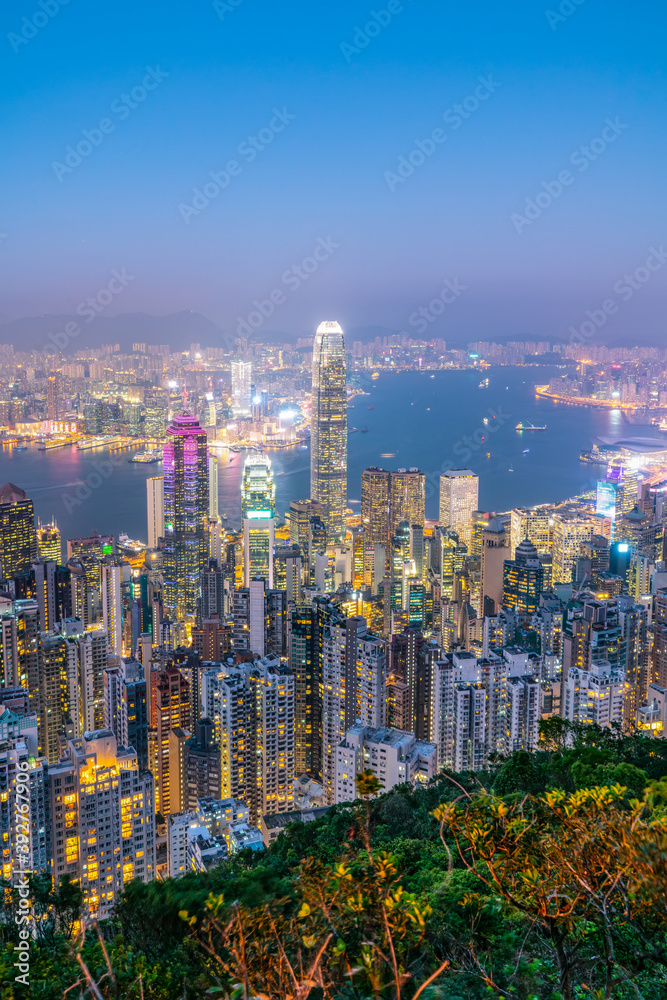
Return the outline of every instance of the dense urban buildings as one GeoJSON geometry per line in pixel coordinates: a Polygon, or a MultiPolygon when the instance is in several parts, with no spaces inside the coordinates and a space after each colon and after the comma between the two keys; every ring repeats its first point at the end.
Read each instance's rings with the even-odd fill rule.
{"type": "MultiPolygon", "coordinates": [[[[468,352],[402,337],[346,345],[338,323],[323,323],[312,340],[293,346],[240,340],[225,350],[192,345],[182,354],[144,343],[128,358],[114,351],[52,365],[31,405],[40,408],[43,447],[105,448],[110,460],[146,464],[145,542],[113,535],[106,524],[62,533],[61,523],[35,524],[34,497],[10,482],[0,492],[0,787],[27,761],[34,798],[31,850],[34,870],[74,878],[83,888],[87,916],[106,918],[128,881],[205,871],[245,847],[260,851],[294,817],[314,816],[356,797],[356,776],[370,770],[383,788],[426,783],[442,770],[481,771],[494,756],[537,747],[541,721],[557,716],[575,723],[667,734],[667,457],[610,448],[581,459],[596,467],[597,486],[569,499],[505,510],[483,509],[484,465],[448,469],[433,441],[433,471],[415,468],[407,454],[372,457],[348,492],[347,436],[368,428],[347,426],[347,405],[372,409],[366,376],[426,366],[472,368],[476,380],[489,364],[523,364],[545,344],[472,345],[468,352]],[[310,436],[311,494],[276,498],[279,449],[307,450],[310,436]],[[74,406],[78,415],[64,426],[62,415],[74,406]]],[[[578,381],[584,406],[593,380],[607,393],[658,400],[667,376],[663,358],[619,354],[607,387],[589,365],[578,381]]],[[[3,873],[16,857],[9,796],[0,802],[0,830],[5,838],[3,873]]],[[[10,389],[4,410],[10,441],[31,440],[10,389]]],[[[10,370],[25,374],[26,362],[11,356],[10,370]]],[[[523,436],[541,428],[520,426],[509,431],[523,436]]]]}
{"type": "Polygon", "coordinates": [[[341,542],[346,534],[345,515],[347,503],[347,411],[345,343],[342,329],[337,322],[324,322],[318,327],[313,350],[311,436],[311,498],[321,503],[321,514],[329,542],[341,542]]]}

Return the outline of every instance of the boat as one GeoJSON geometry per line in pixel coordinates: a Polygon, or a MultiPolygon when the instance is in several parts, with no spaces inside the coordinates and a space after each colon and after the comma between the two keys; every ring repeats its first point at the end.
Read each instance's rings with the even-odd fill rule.
{"type": "Polygon", "coordinates": [[[360,430],[361,433],[367,433],[369,429],[367,428],[369,427],[362,427],[360,430]]]}
{"type": "Polygon", "coordinates": [[[528,421],[518,423],[514,428],[518,431],[546,431],[548,425],[539,426],[535,425],[528,421]]]}
{"type": "Polygon", "coordinates": [[[512,465],[511,467],[510,465],[510,469],[509,467],[508,472],[509,472],[513,473],[515,471],[512,465]]]}
{"type": "Polygon", "coordinates": [[[151,464],[156,463],[162,460],[162,454],[154,451],[149,451],[145,452],[138,452],[128,460],[130,463],[147,464],[151,464]]]}
{"type": "Polygon", "coordinates": [[[370,405],[366,408],[369,410],[373,410],[374,408],[374,406],[372,405],[370,405]]]}
{"type": "Polygon", "coordinates": [[[349,427],[348,430],[348,434],[354,433],[358,432],[358,429],[355,427],[349,427]]]}
{"type": "Polygon", "coordinates": [[[524,455],[528,455],[530,453],[530,449],[524,449],[523,453],[524,455]]]}
{"type": "Polygon", "coordinates": [[[26,451],[28,450],[28,446],[26,445],[16,445],[14,448],[15,451],[26,451]]]}

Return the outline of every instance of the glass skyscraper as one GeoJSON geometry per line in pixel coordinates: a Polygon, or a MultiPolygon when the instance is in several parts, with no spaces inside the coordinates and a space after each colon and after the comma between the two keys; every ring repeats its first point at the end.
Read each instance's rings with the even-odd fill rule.
{"type": "Polygon", "coordinates": [[[252,454],[245,461],[242,486],[242,509],[244,529],[244,572],[245,586],[249,588],[251,580],[255,577],[263,577],[269,588],[273,588],[273,569],[275,506],[276,495],[274,478],[270,460],[266,455],[252,454]]]}
{"type": "Polygon", "coordinates": [[[315,338],[313,356],[311,434],[311,498],[320,502],[322,510],[322,519],[326,527],[328,544],[344,540],[346,529],[347,481],[347,409],[345,345],[343,331],[338,323],[329,321],[320,324],[315,338]]]}
{"type": "Polygon", "coordinates": [[[182,414],[176,416],[167,431],[163,463],[164,485],[164,553],[163,568],[164,584],[163,599],[165,615],[175,621],[194,622],[200,593],[201,575],[209,558],[208,539],[209,489],[207,436],[194,415],[182,414]]]}

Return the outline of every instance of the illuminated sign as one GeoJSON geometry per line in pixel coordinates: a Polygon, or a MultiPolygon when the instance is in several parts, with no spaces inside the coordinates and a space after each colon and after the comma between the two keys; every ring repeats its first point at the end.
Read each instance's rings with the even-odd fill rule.
{"type": "Polygon", "coordinates": [[[113,553],[113,546],[108,544],[102,546],[102,553],[105,555],[112,555],[113,553]]]}
{"type": "Polygon", "coordinates": [[[272,517],[271,511],[262,510],[260,511],[248,511],[247,515],[248,519],[268,519],[272,517]]]}

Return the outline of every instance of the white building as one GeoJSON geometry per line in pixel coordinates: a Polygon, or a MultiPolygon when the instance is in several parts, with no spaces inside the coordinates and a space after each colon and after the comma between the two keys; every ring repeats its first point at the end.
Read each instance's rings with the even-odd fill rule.
{"type": "Polygon", "coordinates": [[[164,477],[151,477],[146,480],[147,496],[148,549],[158,549],[159,539],[164,536],[164,477]]]}
{"type": "Polygon", "coordinates": [[[472,539],[472,515],[478,508],[479,477],[469,469],[452,469],[440,476],[439,521],[441,526],[457,533],[461,543],[467,545],[470,551],[472,539]]]}
{"type": "Polygon", "coordinates": [[[425,784],[437,774],[437,750],[434,744],[417,740],[413,734],[394,729],[368,727],[359,724],[350,728],[336,750],[335,803],[353,801],[358,797],[355,780],[357,775],[369,770],[373,772],[385,792],[400,784],[407,783],[412,785],[425,784]]]}
{"type": "Polygon", "coordinates": [[[624,672],[619,668],[614,667],[607,661],[593,664],[586,670],[575,667],[570,667],[567,678],[563,684],[563,717],[570,721],[597,725],[604,728],[615,722],[622,723],[624,718],[624,707],[625,697],[629,689],[624,672]]]}
{"type": "Polygon", "coordinates": [[[250,414],[251,410],[251,398],[252,366],[250,362],[245,362],[241,360],[231,362],[232,407],[235,416],[246,416],[250,414]]]}

